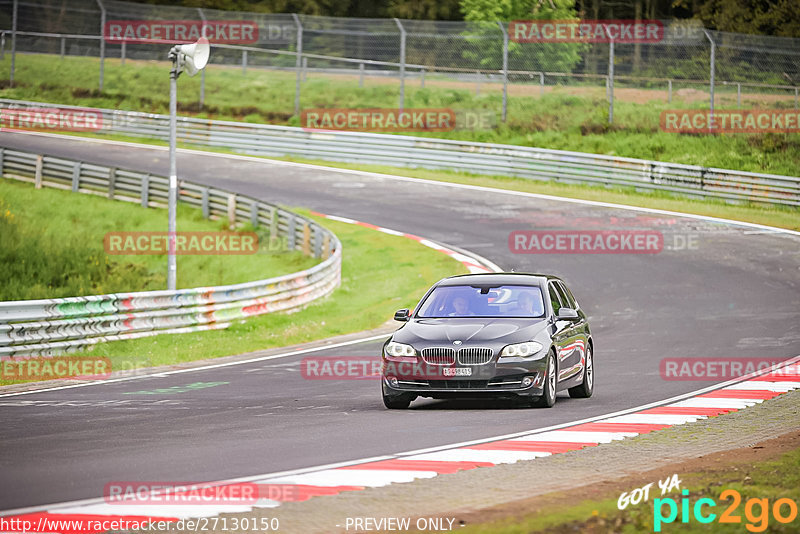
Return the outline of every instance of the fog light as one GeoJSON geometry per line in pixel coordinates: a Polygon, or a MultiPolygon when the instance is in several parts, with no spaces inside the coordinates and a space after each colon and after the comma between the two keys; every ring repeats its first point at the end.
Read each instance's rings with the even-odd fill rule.
{"type": "Polygon", "coordinates": [[[533,383],[533,379],[530,377],[527,376],[523,378],[522,383],[522,387],[526,387],[525,388],[529,387],[533,383]]]}
{"type": "Polygon", "coordinates": [[[395,387],[399,386],[398,385],[398,380],[397,378],[393,376],[390,376],[386,378],[390,386],[395,387]]]}

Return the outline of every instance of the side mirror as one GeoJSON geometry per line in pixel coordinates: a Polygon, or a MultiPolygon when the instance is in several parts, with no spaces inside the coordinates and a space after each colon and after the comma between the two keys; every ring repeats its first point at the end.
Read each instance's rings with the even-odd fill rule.
{"type": "Polygon", "coordinates": [[[409,320],[409,316],[410,314],[409,309],[401,309],[397,311],[396,311],[394,316],[394,320],[402,322],[406,322],[409,320]]]}
{"type": "Polygon", "coordinates": [[[578,314],[576,310],[571,308],[561,307],[557,314],[557,318],[560,320],[575,321],[579,319],[578,314]]]}

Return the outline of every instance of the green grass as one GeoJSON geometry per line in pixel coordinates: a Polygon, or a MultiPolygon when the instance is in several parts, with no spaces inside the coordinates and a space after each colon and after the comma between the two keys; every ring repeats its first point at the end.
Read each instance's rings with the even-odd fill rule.
{"type": "MultiPolygon", "coordinates": [[[[681,489],[688,489],[689,509],[688,521],[682,524],[681,507],[682,494],[676,490],[662,498],[674,498],[677,504],[678,514],[673,524],[662,524],[662,533],[703,533],[711,532],[734,533],[761,531],[786,533],[797,532],[800,516],[790,523],[781,525],[771,514],[776,499],[787,498],[800,505],[800,448],[782,455],[777,459],[726,470],[692,473],[680,473],[681,489]],[[721,498],[722,492],[729,489],[738,491],[742,500],[732,514],[741,516],[741,523],[725,524],[719,522],[720,515],[733,503],[730,497],[721,498]],[[716,513],[716,519],[708,525],[700,524],[692,514],[693,505],[701,498],[710,498],[718,505],[712,509],[703,506],[703,514],[716,513]],[[751,499],[768,499],[770,516],[767,521],[762,523],[759,507],[754,505],[750,519],[745,514],[746,503],[751,499]],[[764,524],[767,530],[758,530],[764,524]],[[748,523],[754,530],[747,528],[748,523]]],[[[633,533],[654,531],[654,500],[661,497],[659,487],[655,483],[650,491],[649,503],[631,504],[621,511],[617,507],[618,494],[593,501],[587,501],[574,505],[555,505],[538,514],[522,518],[468,526],[458,530],[464,534],[526,534],[536,532],[602,532],[633,533]]],[[[783,505],[781,513],[785,516],[789,514],[789,506],[783,505]]],[[[669,508],[664,504],[663,513],[668,516],[669,508]]],[[[569,502],[568,494],[564,494],[562,502],[569,502]]]]}
{"type": "MultiPolygon", "coordinates": [[[[135,204],[49,188],[35,189],[31,184],[4,179],[0,181],[0,300],[23,300],[166,289],[166,255],[109,255],[104,251],[103,237],[108,232],[166,231],[167,213],[164,209],[145,209],[135,204]]],[[[264,248],[259,253],[251,255],[178,255],[177,287],[182,288],[239,283],[272,277],[308,268],[316,264],[317,260],[303,256],[300,252],[270,253],[264,248]]],[[[227,222],[204,220],[199,209],[179,204],[177,216],[179,231],[227,231],[227,222]]]]}
{"type": "MultiPolygon", "coordinates": [[[[704,100],[664,102],[663,91],[652,91],[652,100],[642,103],[620,100],[615,103],[614,125],[608,124],[608,107],[602,89],[581,87],[555,87],[540,97],[537,88],[513,85],[508,102],[508,122],[490,130],[419,134],[465,140],[523,145],[789,175],[796,175],[800,162],[800,134],[681,135],[659,131],[660,112],[667,109],[707,106],[704,100]]],[[[166,113],[168,109],[168,66],[166,62],[128,61],[123,67],[117,59],[106,61],[104,93],[97,92],[99,61],[93,58],[21,55],[17,58],[16,87],[0,89],[0,97],[86,106],[166,113]]],[[[205,111],[197,114],[200,77],[179,79],[179,110],[180,114],[263,123],[301,125],[293,113],[295,75],[290,72],[267,71],[251,68],[244,75],[239,68],[211,65],[207,70],[205,111]]],[[[311,75],[302,88],[302,108],[334,107],[355,108],[374,107],[393,108],[397,107],[398,85],[395,81],[370,79],[359,89],[356,77],[311,75]]],[[[445,108],[491,110],[497,112],[501,109],[501,97],[496,84],[486,84],[478,96],[472,85],[444,81],[433,76],[422,89],[416,81],[406,83],[406,108],[445,108]]],[[[744,98],[743,107],[791,107],[791,99],[772,102],[761,96],[744,98]]],[[[719,99],[718,108],[732,108],[729,95],[719,99]]],[[[9,70],[10,58],[0,62],[0,72],[9,70]]]]}

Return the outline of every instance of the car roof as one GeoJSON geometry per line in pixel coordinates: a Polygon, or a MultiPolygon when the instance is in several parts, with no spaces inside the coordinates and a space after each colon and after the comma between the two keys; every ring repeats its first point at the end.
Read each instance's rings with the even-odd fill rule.
{"type": "Polygon", "coordinates": [[[440,286],[479,285],[523,285],[540,286],[547,280],[561,280],[557,277],[552,275],[544,274],[509,272],[502,272],[500,273],[484,273],[459,275],[443,279],[436,285],[440,286]]]}

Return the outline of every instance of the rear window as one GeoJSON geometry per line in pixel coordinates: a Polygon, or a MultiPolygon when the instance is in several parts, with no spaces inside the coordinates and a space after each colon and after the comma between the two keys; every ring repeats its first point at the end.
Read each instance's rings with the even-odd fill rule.
{"type": "Polygon", "coordinates": [[[509,285],[489,286],[466,286],[440,286],[435,288],[420,306],[417,317],[426,318],[465,317],[506,317],[529,318],[544,316],[544,307],[542,294],[538,286],[509,285]]]}

